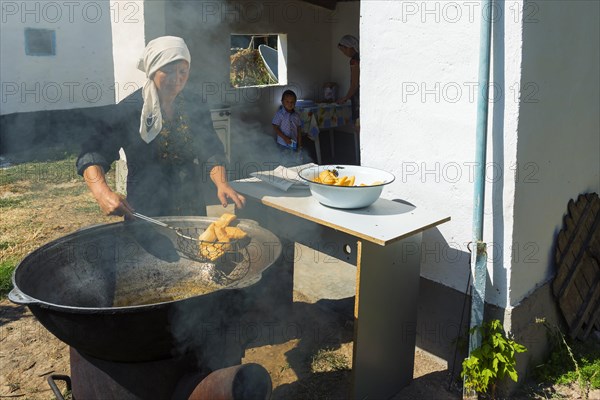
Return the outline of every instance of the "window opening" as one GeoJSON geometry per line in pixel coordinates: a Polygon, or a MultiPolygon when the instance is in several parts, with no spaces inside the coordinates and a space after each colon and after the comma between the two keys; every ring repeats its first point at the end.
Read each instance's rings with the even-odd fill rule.
{"type": "Polygon", "coordinates": [[[55,30],[26,28],[25,31],[25,51],[26,55],[37,56],[51,56],[56,54],[55,34],[55,30]]]}
{"type": "Polygon", "coordinates": [[[230,82],[233,87],[238,88],[256,86],[264,86],[284,84],[287,80],[286,78],[285,57],[285,35],[279,34],[232,34],[230,46],[230,82]]]}

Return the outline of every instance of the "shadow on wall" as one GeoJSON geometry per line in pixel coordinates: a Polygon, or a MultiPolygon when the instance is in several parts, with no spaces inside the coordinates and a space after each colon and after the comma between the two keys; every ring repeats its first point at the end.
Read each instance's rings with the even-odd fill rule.
{"type": "Polygon", "coordinates": [[[82,142],[93,132],[94,121],[99,121],[110,106],[99,107],[20,113],[16,113],[0,116],[0,155],[11,155],[11,162],[25,162],[49,158],[52,153],[57,154],[66,152],[71,153],[78,153],[82,142]]]}
{"type": "Polygon", "coordinates": [[[468,288],[470,254],[463,250],[453,248],[446,240],[438,228],[433,228],[424,232],[422,246],[421,262],[433,263],[446,266],[443,268],[455,268],[451,275],[460,275],[464,281],[465,291],[455,289],[422,277],[420,278],[419,296],[417,308],[417,324],[415,328],[417,335],[416,346],[448,362],[449,370],[455,378],[460,371],[462,360],[467,352],[467,332],[469,328],[470,298],[465,292],[468,288]]]}

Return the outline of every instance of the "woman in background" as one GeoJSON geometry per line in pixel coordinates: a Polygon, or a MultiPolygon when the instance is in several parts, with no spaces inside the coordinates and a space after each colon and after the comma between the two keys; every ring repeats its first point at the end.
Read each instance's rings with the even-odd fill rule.
{"type": "MultiPolygon", "coordinates": [[[[345,96],[337,100],[338,105],[350,100],[351,104],[351,110],[353,124],[358,138],[360,132],[359,111],[360,107],[359,90],[360,67],[359,46],[359,40],[355,37],[351,35],[345,35],[340,40],[337,47],[344,55],[350,58],[350,67],[351,75],[350,86],[345,96]]],[[[359,146],[357,138],[356,145],[359,146]]],[[[356,153],[359,154],[358,148],[356,153]]],[[[360,164],[360,160],[356,161],[360,164]]]]}
{"type": "Polygon", "coordinates": [[[351,35],[345,35],[340,40],[338,44],[338,49],[346,56],[350,58],[350,65],[351,77],[350,86],[345,96],[339,99],[336,103],[340,104],[350,100],[352,107],[352,118],[353,122],[357,123],[359,119],[359,108],[360,104],[359,97],[360,58],[359,57],[359,42],[357,38],[351,35]]]}

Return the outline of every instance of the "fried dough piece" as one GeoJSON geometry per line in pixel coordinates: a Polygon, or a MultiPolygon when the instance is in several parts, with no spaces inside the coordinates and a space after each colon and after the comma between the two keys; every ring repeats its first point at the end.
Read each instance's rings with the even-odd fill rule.
{"type": "Polygon", "coordinates": [[[214,230],[217,237],[217,241],[220,242],[227,242],[230,240],[229,239],[226,232],[225,227],[218,225],[215,224],[214,230]]]}
{"type": "Polygon", "coordinates": [[[218,220],[214,222],[214,224],[222,227],[226,227],[230,225],[236,218],[235,214],[225,213],[221,215],[221,216],[218,220]]]}
{"type": "Polygon", "coordinates": [[[229,250],[231,248],[230,239],[227,234],[226,229],[225,227],[220,226],[216,225],[214,229],[220,246],[225,251],[229,250]]]}
{"type": "Polygon", "coordinates": [[[313,179],[313,182],[318,183],[339,186],[354,186],[355,182],[355,176],[336,176],[332,171],[328,170],[323,170],[317,177],[313,179]]]}
{"type": "Polygon", "coordinates": [[[318,178],[320,183],[329,184],[334,185],[337,179],[333,172],[332,172],[328,170],[324,170],[319,174],[318,178]]]}
{"type": "Polygon", "coordinates": [[[247,235],[247,233],[238,227],[229,227],[229,226],[225,228],[226,234],[228,238],[236,240],[245,238],[247,235]]]}
{"type": "Polygon", "coordinates": [[[213,242],[217,240],[217,236],[214,229],[214,224],[211,223],[207,228],[198,238],[198,240],[205,242],[213,242]]]}
{"type": "Polygon", "coordinates": [[[210,260],[210,261],[214,261],[222,256],[225,252],[225,251],[220,244],[206,243],[202,242],[200,245],[200,252],[203,257],[210,260]]]}
{"type": "Polygon", "coordinates": [[[211,261],[214,261],[219,258],[232,248],[230,241],[240,239],[245,237],[248,235],[243,230],[237,227],[233,227],[227,226],[237,218],[234,214],[224,213],[219,219],[211,223],[206,229],[198,238],[200,255],[205,258],[211,261]]]}

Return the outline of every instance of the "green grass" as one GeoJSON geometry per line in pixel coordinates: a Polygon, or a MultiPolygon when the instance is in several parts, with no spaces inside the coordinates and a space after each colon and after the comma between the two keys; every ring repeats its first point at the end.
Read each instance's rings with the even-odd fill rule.
{"type": "Polygon", "coordinates": [[[71,196],[76,196],[88,192],[88,188],[83,184],[73,187],[51,187],[46,189],[46,194],[53,197],[60,197],[68,195],[71,196]]]}
{"type": "MultiPolygon", "coordinates": [[[[46,198],[55,202],[55,198],[59,198],[82,193],[88,189],[83,183],[75,189],[71,187],[67,188],[56,187],[56,184],[69,183],[76,179],[82,179],[77,174],[75,166],[75,156],[71,154],[49,154],[46,161],[35,161],[22,163],[0,170],[0,189],[15,193],[24,193],[22,195],[0,198],[0,213],[5,212],[12,208],[28,207],[31,199],[46,198]],[[63,159],[55,159],[61,155],[63,159]]],[[[18,262],[29,250],[25,250],[24,255],[5,251],[13,247],[21,248],[22,243],[14,243],[4,240],[0,244],[0,271],[0,299],[4,298],[12,288],[12,274],[18,262]]],[[[28,231],[33,228],[28,225],[28,221],[16,221],[13,229],[28,231]]],[[[45,212],[36,208],[31,210],[32,213],[45,212]]],[[[99,206],[95,206],[96,213],[99,206]]]]}
{"type": "Polygon", "coordinates": [[[0,170],[0,185],[14,184],[20,181],[29,181],[34,183],[47,184],[56,184],[69,182],[75,179],[80,179],[76,171],[75,162],[76,158],[73,156],[69,156],[65,159],[57,161],[50,161],[32,162],[16,165],[12,167],[0,170]]]}
{"type": "Polygon", "coordinates": [[[22,203],[23,199],[21,198],[0,198],[0,208],[9,208],[17,206],[22,203]]]}
{"type": "Polygon", "coordinates": [[[311,364],[311,372],[316,373],[320,372],[341,371],[350,370],[350,364],[347,358],[342,354],[331,349],[319,349],[317,353],[312,357],[311,364]]]}
{"type": "Polygon", "coordinates": [[[564,350],[560,349],[552,353],[549,361],[542,366],[543,378],[559,384],[580,383],[586,385],[593,389],[600,389],[600,345],[590,340],[588,344],[578,341],[568,341],[578,366],[564,354],[564,350]]]}
{"type": "Polygon", "coordinates": [[[12,274],[17,264],[17,260],[6,260],[0,263],[0,298],[4,298],[12,288],[12,274]]]}
{"type": "Polygon", "coordinates": [[[596,342],[591,338],[584,342],[567,338],[555,327],[546,326],[549,331],[549,336],[552,347],[549,357],[545,362],[537,366],[534,371],[536,380],[540,382],[547,382],[560,385],[571,384],[577,384],[583,392],[587,392],[588,389],[600,389],[600,344],[596,342]]]}

